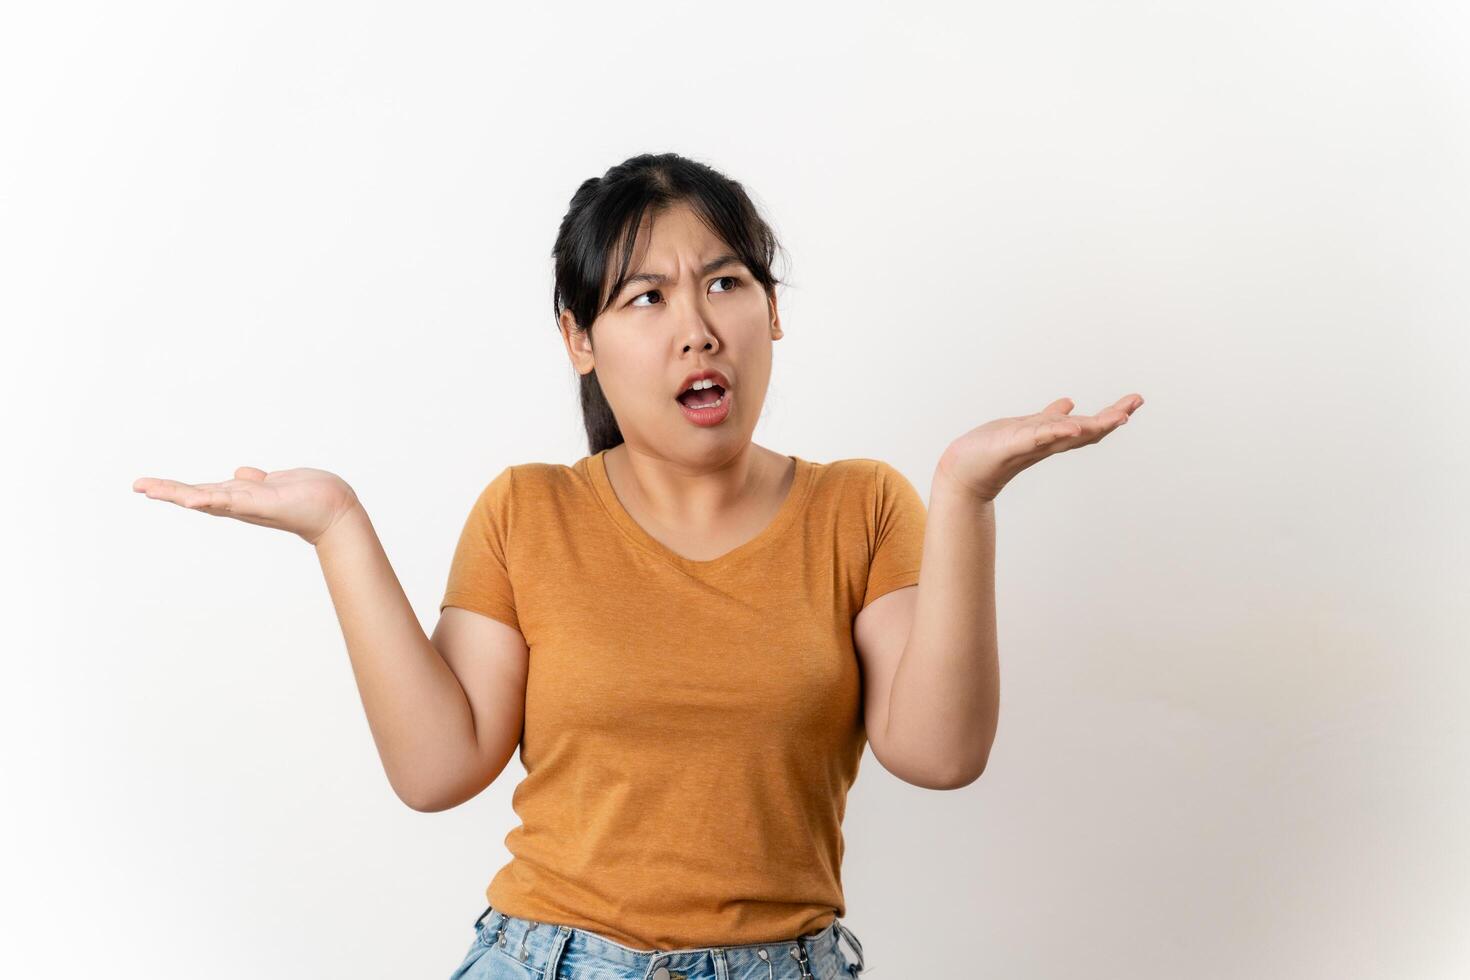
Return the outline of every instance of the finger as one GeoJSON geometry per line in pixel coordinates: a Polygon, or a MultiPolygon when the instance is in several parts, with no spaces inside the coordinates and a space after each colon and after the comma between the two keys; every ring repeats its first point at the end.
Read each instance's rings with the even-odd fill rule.
{"type": "Polygon", "coordinates": [[[135,488],[152,499],[161,499],[189,509],[210,509],[230,502],[230,494],[237,491],[226,490],[218,484],[193,485],[172,480],[149,478],[144,478],[135,482],[135,488]]]}
{"type": "Polygon", "coordinates": [[[234,515],[250,499],[247,491],[236,489],[206,489],[202,487],[195,487],[192,492],[184,496],[179,502],[188,509],[199,510],[218,515],[234,515]]]}
{"type": "Polygon", "coordinates": [[[1058,414],[1065,415],[1069,413],[1075,408],[1075,404],[1072,399],[1066,397],[1062,397],[1047,405],[1039,414],[1043,416],[1054,414],[1058,414]]]}
{"type": "Polygon", "coordinates": [[[1143,399],[1141,395],[1135,393],[1126,395],[1116,401],[1110,408],[1117,409],[1123,413],[1125,420],[1139,407],[1143,404],[1143,399]]]}
{"type": "Polygon", "coordinates": [[[1094,444],[1124,424],[1129,420],[1129,413],[1119,406],[1123,403],[1119,402],[1095,416],[1087,418],[1087,437],[1081,445],[1094,444]]]}
{"type": "Polygon", "coordinates": [[[1128,421],[1132,413],[1142,402],[1142,397],[1134,393],[1122,397],[1092,418],[1103,427],[1100,435],[1104,435],[1128,421]]]}
{"type": "Polygon", "coordinates": [[[241,466],[235,470],[235,478],[256,481],[262,481],[266,479],[267,473],[260,469],[248,466],[241,466]]]}
{"type": "Polygon", "coordinates": [[[1060,441],[1080,436],[1085,430],[1081,419],[1067,419],[1041,422],[1037,424],[1033,433],[1033,446],[1037,449],[1051,447],[1060,441]]]}
{"type": "Polygon", "coordinates": [[[157,478],[149,478],[145,477],[134,481],[133,489],[138,492],[142,492],[152,499],[161,499],[176,503],[178,497],[183,493],[193,489],[191,485],[172,480],[157,478]]]}

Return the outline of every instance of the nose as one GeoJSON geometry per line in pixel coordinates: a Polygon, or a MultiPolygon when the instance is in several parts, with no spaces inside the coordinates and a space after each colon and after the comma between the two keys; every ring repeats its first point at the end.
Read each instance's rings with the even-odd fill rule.
{"type": "Polygon", "coordinates": [[[693,321],[686,330],[684,349],[686,352],[692,349],[717,350],[717,339],[702,316],[696,314],[692,319],[693,321]]]}
{"type": "MultiPolygon", "coordinates": [[[[684,352],[694,349],[714,350],[718,349],[719,341],[710,323],[709,312],[697,298],[683,307],[684,311],[680,320],[684,336],[684,352]]],[[[671,305],[678,305],[675,300],[671,297],[671,305]]]]}

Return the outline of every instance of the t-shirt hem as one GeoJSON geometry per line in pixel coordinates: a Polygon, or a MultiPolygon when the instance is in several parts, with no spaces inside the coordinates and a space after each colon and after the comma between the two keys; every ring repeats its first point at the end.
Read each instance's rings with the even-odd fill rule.
{"type": "Polygon", "coordinates": [[[518,618],[513,610],[505,605],[475,594],[452,591],[445,594],[439,608],[441,614],[446,606],[455,606],[473,611],[497,620],[519,631],[518,618]]]}
{"type": "Polygon", "coordinates": [[[880,581],[875,584],[870,581],[861,609],[865,607],[878,598],[887,593],[901,588],[918,584],[919,578],[918,569],[903,575],[880,581]]]}

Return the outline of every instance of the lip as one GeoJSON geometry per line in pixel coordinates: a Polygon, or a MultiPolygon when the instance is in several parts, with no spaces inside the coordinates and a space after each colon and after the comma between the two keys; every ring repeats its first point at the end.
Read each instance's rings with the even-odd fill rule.
{"type": "Polygon", "coordinates": [[[732,387],[727,378],[720,371],[712,369],[706,369],[689,374],[683,381],[675,394],[676,399],[686,391],[697,381],[707,378],[712,379],[715,383],[728,392],[732,387]]]}
{"type": "Polygon", "coordinates": [[[676,401],[677,406],[686,419],[698,426],[705,427],[717,426],[726,421],[731,413],[731,406],[732,394],[727,390],[722,399],[720,407],[709,409],[692,409],[676,401]]]}

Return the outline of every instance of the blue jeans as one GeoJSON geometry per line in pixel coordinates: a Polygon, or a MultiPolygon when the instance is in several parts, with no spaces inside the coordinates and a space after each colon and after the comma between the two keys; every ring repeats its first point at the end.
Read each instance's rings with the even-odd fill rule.
{"type": "Polygon", "coordinates": [[[861,943],[849,928],[836,919],[827,928],[794,939],[733,946],[721,946],[673,951],[631,949],[600,935],[572,927],[517,918],[488,907],[474,923],[475,938],[464,959],[449,980],[851,980],[865,969],[861,943]],[[844,940],[850,952],[839,947],[839,939],[844,940]]]}

